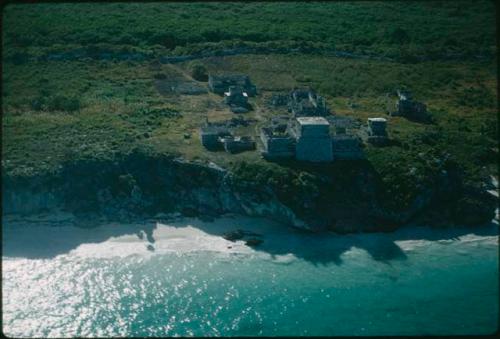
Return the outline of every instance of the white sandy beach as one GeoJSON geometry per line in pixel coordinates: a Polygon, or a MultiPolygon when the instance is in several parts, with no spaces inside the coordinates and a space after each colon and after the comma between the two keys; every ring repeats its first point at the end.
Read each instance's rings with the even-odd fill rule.
{"type": "Polygon", "coordinates": [[[410,251],[431,241],[444,245],[462,242],[476,242],[498,244],[497,225],[493,224],[483,229],[489,234],[479,235],[463,230],[430,229],[425,227],[413,228],[404,228],[392,233],[357,234],[337,235],[332,233],[312,234],[265,219],[230,215],[219,218],[212,222],[205,222],[195,218],[174,218],[170,221],[152,220],[142,223],[129,224],[103,223],[96,227],[88,228],[71,226],[71,216],[62,214],[49,217],[41,215],[25,220],[21,218],[4,218],[4,250],[7,255],[16,257],[16,249],[29,247],[35,257],[51,257],[61,254],[68,254],[73,256],[103,258],[116,257],[125,257],[131,255],[151,256],[168,253],[180,254],[203,251],[230,254],[257,254],[269,257],[268,252],[272,253],[272,259],[278,261],[292,261],[298,248],[305,255],[321,255],[321,251],[329,252],[337,247],[345,254],[357,248],[374,248],[384,246],[390,242],[402,251],[410,251]],[[238,229],[254,232],[261,235],[264,243],[254,248],[246,245],[244,240],[230,241],[223,238],[222,234],[238,229]]]}

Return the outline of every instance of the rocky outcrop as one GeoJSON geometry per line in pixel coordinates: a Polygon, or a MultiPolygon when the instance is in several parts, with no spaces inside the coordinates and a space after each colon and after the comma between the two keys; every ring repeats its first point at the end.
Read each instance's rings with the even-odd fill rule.
{"type": "Polygon", "coordinates": [[[4,214],[31,214],[56,210],[68,211],[76,214],[92,212],[119,219],[125,219],[137,216],[146,216],[179,211],[187,215],[209,215],[213,216],[225,213],[237,213],[252,216],[263,216],[299,227],[306,227],[305,223],[297,218],[290,209],[278,201],[272,191],[264,187],[236,191],[232,182],[233,178],[229,172],[213,164],[196,163],[173,158],[156,158],[139,155],[132,155],[120,161],[99,162],[95,161],[67,164],[60,172],[38,177],[4,177],[4,184],[2,192],[4,214]]]}
{"type": "Polygon", "coordinates": [[[133,154],[113,161],[83,161],[67,164],[58,172],[36,177],[4,177],[2,190],[3,214],[30,214],[54,211],[70,212],[76,215],[91,213],[117,220],[148,217],[164,213],[180,212],[188,216],[215,216],[226,213],[232,213],[269,218],[296,227],[311,230],[331,230],[342,233],[362,231],[390,231],[415,219],[425,222],[444,219],[446,223],[481,223],[493,219],[497,199],[482,191],[466,192],[481,199],[482,204],[472,203],[466,198],[450,201],[449,196],[463,196],[467,188],[461,187],[458,178],[451,173],[444,172],[435,182],[422,190],[408,209],[398,212],[385,209],[378,203],[373,175],[368,170],[361,171],[354,182],[348,184],[352,192],[342,191],[342,197],[349,195],[357,197],[358,201],[343,202],[341,198],[333,202],[323,198],[318,192],[305,193],[290,200],[285,200],[269,186],[237,180],[232,173],[212,163],[188,162],[179,158],[133,154]]]}

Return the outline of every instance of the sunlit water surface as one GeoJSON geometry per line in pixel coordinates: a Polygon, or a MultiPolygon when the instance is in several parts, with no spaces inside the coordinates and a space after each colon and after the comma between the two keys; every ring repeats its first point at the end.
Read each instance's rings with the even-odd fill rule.
{"type": "Polygon", "coordinates": [[[190,236],[202,249],[174,250],[184,239],[165,230],[163,237],[155,237],[163,226],[159,225],[151,231],[152,240],[135,234],[112,234],[96,241],[91,234],[107,234],[111,226],[86,229],[71,226],[57,227],[18,223],[4,224],[4,254],[2,262],[3,332],[10,336],[46,336],[59,337],[82,336],[140,336],[341,335],[487,334],[496,331],[498,322],[498,224],[484,228],[481,235],[472,234],[475,230],[458,231],[432,230],[424,228],[404,229],[394,233],[339,236],[333,235],[308,235],[283,231],[266,234],[262,250],[255,251],[235,242],[236,251],[210,251],[210,240],[214,243],[213,247],[230,246],[220,237],[201,232],[190,236]],[[274,244],[280,249],[274,252],[265,248],[274,244]],[[72,250],[64,246],[79,239],[72,250]]]}

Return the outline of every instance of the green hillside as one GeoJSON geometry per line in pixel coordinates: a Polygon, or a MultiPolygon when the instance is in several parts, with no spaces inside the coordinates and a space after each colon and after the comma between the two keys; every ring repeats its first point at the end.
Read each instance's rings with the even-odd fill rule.
{"type": "Polygon", "coordinates": [[[3,13],[2,171],[4,175],[34,175],[58,169],[67,162],[85,158],[110,159],[137,149],[153,153],[181,155],[188,159],[201,159],[240,169],[239,163],[251,163],[264,169],[269,176],[281,177],[284,169],[297,173],[308,169],[282,166],[264,161],[258,151],[231,155],[221,152],[207,152],[201,147],[197,132],[206,117],[213,121],[229,119],[235,116],[226,109],[220,109],[221,98],[211,93],[196,95],[160,93],[158,79],[168,84],[195,83],[203,87],[206,83],[194,81],[190,75],[191,65],[196,61],[211,72],[231,72],[248,74],[261,93],[250,101],[257,109],[245,116],[257,122],[240,131],[254,136],[264,121],[277,112],[264,108],[271,94],[290,90],[295,86],[311,86],[324,96],[334,113],[352,117],[365,125],[367,117],[384,116],[395,100],[394,91],[402,86],[411,89],[418,100],[426,103],[435,123],[428,125],[409,121],[401,117],[390,118],[388,130],[394,142],[391,147],[377,148],[368,145],[365,149],[367,160],[386,184],[388,197],[410,202],[417,188],[436,172],[432,160],[446,158],[461,168],[466,184],[479,187],[488,175],[497,173],[497,72],[496,68],[494,6],[491,1],[435,2],[421,2],[201,3],[21,4],[5,6],[3,13]],[[206,49],[218,49],[244,45],[288,48],[307,46],[298,52],[257,55],[216,56],[173,64],[157,62],[160,56],[188,54],[206,49]],[[338,58],[321,54],[324,49],[392,57],[397,61],[338,58]],[[140,52],[148,57],[141,60],[122,60],[98,57],[99,51],[140,52]],[[94,52],[75,59],[45,60],[38,57],[77,49],[94,52]]]}

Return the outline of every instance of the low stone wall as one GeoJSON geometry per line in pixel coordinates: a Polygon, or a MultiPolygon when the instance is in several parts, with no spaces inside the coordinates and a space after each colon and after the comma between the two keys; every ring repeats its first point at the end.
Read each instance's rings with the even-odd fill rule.
{"type": "Polygon", "coordinates": [[[297,139],[296,148],[296,159],[301,161],[322,162],[328,162],[333,161],[333,157],[332,142],[329,136],[325,138],[316,138],[302,137],[297,139]]]}
{"type": "Polygon", "coordinates": [[[333,155],[334,159],[352,159],[350,160],[359,159],[364,159],[364,154],[360,146],[360,142],[356,137],[349,135],[337,135],[332,137],[332,141],[333,155]]]}
{"type": "Polygon", "coordinates": [[[263,152],[263,156],[270,159],[275,158],[290,158],[294,157],[295,153],[294,143],[294,139],[290,137],[282,137],[272,136],[272,133],[268,130],[263,129],[261,132],[261,139],[264,147],[263,152]]]}

